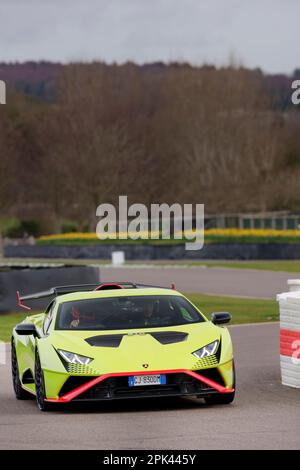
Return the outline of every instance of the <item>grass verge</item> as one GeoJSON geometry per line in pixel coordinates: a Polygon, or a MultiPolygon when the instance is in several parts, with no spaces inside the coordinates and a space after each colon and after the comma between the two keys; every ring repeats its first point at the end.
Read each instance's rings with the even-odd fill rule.
{"type": "MultiPolygon", "coordinates": [[[[170,265],[197,266],[210,268],[219,267],[239,269],[248,269],[274,271],[279,271],[295,273],[300,273],[300,260],[235,260],[231,261],[223,260],[205,260],[201,261],[181,260],[129,260],[131,261],[126,261],[124,267],[132,265],[154,265],[161,266],[170,265]]],[[[65,259],[25,258],[0,258],[0,263],[7,264],[44,264],[64,264],[77,266],[82,265],[98,264],[98,265],[111,263],[111,259],[65,259]]]]}
{"type": "Polygon", "coordinates": [[[23,320],[28,314],[29,313],[20,312],[18,313],[0,314],[0,339],[1,341],[10,342],[12,330],[14,326],[23,320]]]}
{"type": "Polygon", "coordinates": [[[278,305],[275,300],[255,299],[249,299],[233,297],[208,295],[202,294],[187,293],[185,294],[209,319],[212,312],[221,311],[229,311],[232,315],[232,319],[231,324],[237,324],[276,321],[279,320],[279,314],[278,305]]]}
{"type": "Polygon", "coordinates": [[[262,261],[258,260],[248,261],[219,261],[204,261],[206,262],[198,261],[187,263],[191,266],[218,267],[241,269],[266,270],[269,271],[276,271],[291,272],[300,273],[300,260],[278,260],[262,261]]]}
{"type": "MultiPolygon", "coordinates": [[[[275,321],[279,319],[278,308],[276,301],[271,300],[253,299],[249,299],[218,296],[200,294],[186,293],[186,295],[209,319],[211,313],[215,311],[229,311],[233,317],[231,324],[235,324],[275,321]]],[[[15,325],[23,320],[28,314],[23,312],[0,315],[0,340],[8,342],[10,341],[12,329],[15,325]]]]}

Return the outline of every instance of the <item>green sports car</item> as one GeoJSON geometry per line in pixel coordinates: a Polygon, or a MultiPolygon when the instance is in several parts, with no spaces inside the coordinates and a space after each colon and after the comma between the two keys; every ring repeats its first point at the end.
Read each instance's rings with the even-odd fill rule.
{"type": "Polygon", "coordinates": [[[72,402],[175,396],[195,396],[203,399],[209,404],[228,404],[233,401],[235,392],[235,376],[231,338],[227,329],[221,326],[231,320],[230,314],[225,312],[213,313],[210,321],[185,297],[176,290],[130,283],[103,283],[99,285],[64,286],[52,288],[48,291],[21,297],[18,292],[19,306],[30,309],[21,302],[44,297],[51,297],[51,302],[44,313],[29,316],[14,328],[12,336],[12,377],[15,394],[18,399],[25,399],[31,394],[35,395],[39,409],[45,411],[52,407],[54,403],[61,404],[72,402]]]}

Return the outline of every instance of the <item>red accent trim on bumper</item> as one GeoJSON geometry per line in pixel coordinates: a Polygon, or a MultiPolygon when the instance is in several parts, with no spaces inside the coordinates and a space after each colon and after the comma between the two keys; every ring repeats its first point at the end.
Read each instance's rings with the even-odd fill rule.
{"type": "Polygon", "coordinates": [[[190,370],[180,369],[176,370],[166,370],[146,371],[130,372],[110,373],[102,375],[96,378],[66,394],[59,398],[55,399],[48,399],[45,401],[59,403],[57,402],[66,403],[71,401],[76,397],[95,385],[108,378],[113,377],[123,376],[142,375],[165,374],[178,373],[184,373],[193,377],[213,388],[221,393],[230,393],[235,390],[232,388],[226,388],[222,386],[216,382],[205,377],[190,370]]]}

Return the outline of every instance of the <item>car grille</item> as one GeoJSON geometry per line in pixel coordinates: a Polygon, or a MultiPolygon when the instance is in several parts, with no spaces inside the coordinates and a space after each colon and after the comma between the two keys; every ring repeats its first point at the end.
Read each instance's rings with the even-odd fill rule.
{"type": "MultiPolygon", "coordinates": [[[[112,377],[108,378],[92,387],[74,399],[74,401],[95,400],[104,400],[128,398],[143,398],[154,397],[173,396],[196,395],[205,395],[216,392],[215,390],[204,383],[184,373],[166,374],[166,384],[162,385],[129,387],[128,382],[128,376],[112,377]]],[[[214,375],[213,379],[222,382],[222,379],[217,369],[214,373],[205,375],[214,375]]],[[[202,375],[202,370],[197,372],[202,375]]]]}
{"type": "Polygon", "coordinates": [[[83,385],[91,381],[94,377],[70,376],[66,381],[62,387],[59,393],[60,398],[61,397],[66,394],[83,385]]]}

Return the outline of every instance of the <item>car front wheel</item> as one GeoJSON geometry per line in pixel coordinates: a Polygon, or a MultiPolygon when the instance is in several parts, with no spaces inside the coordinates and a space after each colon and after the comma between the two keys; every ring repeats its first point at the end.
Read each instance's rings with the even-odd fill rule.
{"type": "Polygon", "coordinates": [[[45,385],[44,378],[43,369],[42,371],[40,360],[38,353],[39,352],[36,352],[35,361],[35,379],[36,395],[36,399],[38,407],[41,411],[47,411],[51,408],[51,404],[46,401],[45,385]]]}
{"type": "Polygon", "coordinates": [[[13,387],[15,394],[16,398],[20,400],[24,400],[29,398],[31,397],[30,393],[23,389],[22,386],[20,379],[19,369],[16,350],[14,342],[14,340],[12,340],[11,347],[11,367],[12,377],[13,387]]]}

